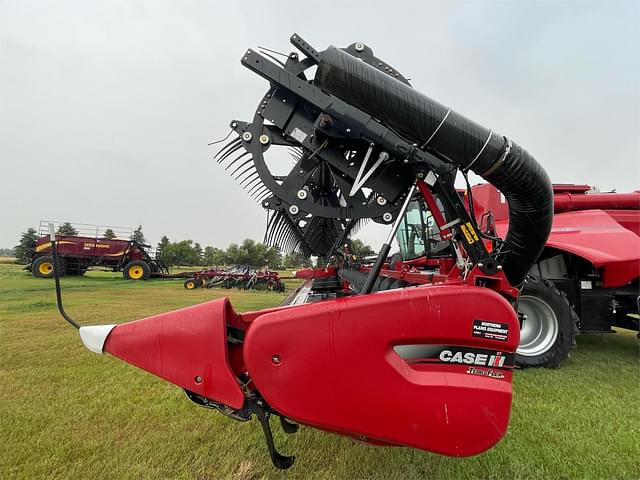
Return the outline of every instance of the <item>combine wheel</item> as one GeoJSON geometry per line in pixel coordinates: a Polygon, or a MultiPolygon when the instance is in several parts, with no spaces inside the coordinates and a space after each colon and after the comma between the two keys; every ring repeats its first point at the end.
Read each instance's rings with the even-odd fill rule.
{"type": "Polygon", "coordinates": [[[569,303],[564,292],[559,291],[550,281],[529,275],[526,280],[518,301],[518,311],[526,316],[522,323],[520,337],[520,344],[516,352],[516,363],[523,367],[536,367],[557,368],[562,360],[568,357],[578,331],[577,327],[578,319],[577,315],[569,303]]]}
{"type": "Polygon", "coordinates": [[[188,290],[192,290],[198,288],[200,285],[198,281],[194,278],[188,278],[184,283],[184,288],[188,290]]]}
{"type": "Polygon", "coordinates": [[[150,268],[147,262],[143,261],[139,261],[135,260],[137,261],[132,261],[126,264],[123,270],[123,277],[128,280],[145,280],[149,278],[150,274],[150,268]]]}
{"type": "Polygon", "coordinates": [[[31,269],[33,275],[40,278],[52,278],[54,275],[54,262],[53,257],[49,256],[42,256],[33,261],[31,269]]]}

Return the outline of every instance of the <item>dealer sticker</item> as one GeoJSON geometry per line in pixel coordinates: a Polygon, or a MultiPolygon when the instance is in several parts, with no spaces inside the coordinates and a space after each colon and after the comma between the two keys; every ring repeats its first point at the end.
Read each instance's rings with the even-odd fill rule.
{"type": "Polygon", "coordinates": [[[487,339],[503,341],[507,341],[509,329],[509,325],[505,323],[494,322],[485,320],[476,320],[473,320],[472,336],[479,337],[487,339]]]}

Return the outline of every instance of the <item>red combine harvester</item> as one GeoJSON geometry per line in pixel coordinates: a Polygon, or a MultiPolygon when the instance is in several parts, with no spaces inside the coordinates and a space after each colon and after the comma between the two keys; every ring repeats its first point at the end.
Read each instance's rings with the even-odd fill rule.
{"type": "MultiPolygon", "coordinates": [[[[141,244],[132,239],[133,230],[128,228],[77,224],[71,224],[76,234],[70,235],[59,235],[57,241],[60,275],[82,275],[91,267],[102,267],[117,272],[122,272],[125,279],[134,280],[143,280],[168,274],[168,269],[161,260],[159,252],[152,252],[150,246],[141,244]],[[105,232],[111,232],[115,237],[105,237],[105,232]]],[[[46,233],[52,224],[57,232],[63,224],[59,222],[41,221],[39,229],[39,236],[29,264],[26,268],[36,277],[51,278],[55,275],[50,238],[46,233]]]]}
{"type": "Polygon", "coordinates": [[[250,122],[235,120],[230,123],[235,136],[215,157],[270,212],[267,237],[282,245],[331,258],[331,266],[317,274],[313,294],[324,301],[237,314],[226,298],[118,325],[81,326],[63,311],[57,275],[56,286],[60,310],[90,350],[113,355],[184,389],[190,400],[242,422],[256,416],[262,427],[272,461],[277,468],[290,468],[295,458],[280,454],[275,447],[269,418],[277,415],[286,434],[297,431],[296,422],[382,446],[406,446],[458,457],[478,454],[494,446],[505,434],[510,418],[514,361],[524,315],[518,311],[518,298],[526,277],[545,247],[553,222],[553,188],[543,168],[526,150],[507,138],[414,90],[406,78],[362,43],[318,51],[295,33],[290,40],[301,54],[292,51],[284,60],[249,49],[242,54],[241,64],[270,83],[250,122]],[[408,288],[410,272],[394,271],[381,276],[394,238],[412,201],[424,202],[431,211],[440,241],[448,242],[455,255],[433,261],[449,262],[445,272],[432,272],[427,283],[408,288]],[[458,172],[474,171],[503,193],[508,203],[508,230],[492,249],[483,241],[486,237],[453,185],[458,172]],[[389,235],[373,265],[364,271],[339,252],[346,236],[365,218],[389,226],[389,235]],[[295,164],[287,175],[269,170],[282,151],[293,153],[295,164]]]}
{"type": "MultiPolygon", "coordinates": [[[[640,192],[624,193],[595,193],[589,185],[553,185],[555,214],[550,235],[538,259],[532,266],[519,295],[517,307],[521,315],[520,344],[516,352],[516,363],[521,366],[557,367],[569,355],[577,333],[611,333],[614,326],[639,331],[640,265],[640,192]]],[[[372,290],[377,291],[446,281],[453,270],[456,276],[459,268],[466,270],[466,258],[457,258],[451,242],[443,240],[432,212],[420,198],[415,198],[407,209],[396,235],[401,251],[386,262],[372,290]]],[[[481,184],[459,193],[464,195],[467,209],[473,213],[488,251],[497,248],[507,232],[509,224],[508,206],[503,195],[491,184],[481,184]]],[[[372,267],[364,264],[340,271],[328,269],[319,271],[305,270],[296,273],[299,278],[312,279],[289,299],[294,303],[316,301],[346,287],[345,283],[327,280],[334,276],[348,280],[348,288],[358,292],[372,267]]]]}

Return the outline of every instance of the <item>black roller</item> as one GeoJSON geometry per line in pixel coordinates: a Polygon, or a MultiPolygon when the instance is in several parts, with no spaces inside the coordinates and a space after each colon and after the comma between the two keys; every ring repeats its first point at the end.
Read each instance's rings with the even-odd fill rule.
{"type": "Polygon", "coordinates": [[[551,183],[545,171],[528,152],[499,134],[470,120],[351,55],[333,46],[322,52],[314,81],[321,89],[365,111],[421,147],[455,164],[464,170],[470,170],[480,175],[499,189],[508,200],[510,226],[505,240],[507,252],[502,259],[504,271],[512,285],[519,285],[543,248],[551,228],[553,213],[553,193],[551,183]]]}

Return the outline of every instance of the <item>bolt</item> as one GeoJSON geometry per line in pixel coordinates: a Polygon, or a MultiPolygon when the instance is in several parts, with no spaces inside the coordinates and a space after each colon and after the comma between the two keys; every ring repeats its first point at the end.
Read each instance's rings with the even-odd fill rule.
{"type": "Polygon", "coordinates": [[[355,44],[355,50],[359,52],[362,52],[364,49],[364,44],[361,42],[359,42],[355,44]]]}
{"type": "Polygon", "coordinates": [[[289,208],[289,213],[292,215],[297,215],[299,212],[299,207],[296,205],[291,205],[289,208]]]}
{"type": "Polygon", "coordinates": [[[250,142],[252,138],[252,133],[247,131],[242,134],[242,139],[247,142],[250,142]]]}
{"type": "Polygon", "coordinates": [[[199,376],[195,376],[194,380],[196,384],[198,384],[202,383],[202,377],[198,375],[199,376]]]}
{"type": "Polygon", "coordinates": [[[425,177],[425,173],[423,171],[419,171],[416,176],[421,179],[423,179],[425,177]]]}
{"type": "Polygon", "coordinates": [[[385,222],[391,222],[391,221],[393,218],[392,214],[389,212],[385,212],[382,217],[385,222]]]}
{"type": "Polygon", "coordinates": [[[386,205],[387,201],[383,196],[378,196],[376,199],[377,204],[381,206],[382,206],[386,205]]]}
{"type": "Polygon", "coordinates": [[[308,193],[306,190],[302,189],[297,192],[297,197],[301,200],[307,199],[308,193]]]}
{"type": "Polygon", "coordinates": [[[286,103],[286,99],[282,99],[282,102],[285,103],[286,103]]]}
{"type": "Polygon", "coordinates": [[[260,144],[265,145],[269,143],[270,139],[268,135],[264,134],[259,137],[260,144]]]}
{"type": "Polygon", "coordinates": [[[266,202],[263,202],[263,206],[266,208],[270,206],[268,205],[270,205],[268,201],[264,201],[266,202]]]}
{"type": "Polygon", "coordinates": [[[274,354],[271,359],[273,364],[275,365],[279,365],[281,362],[282,361],[280,356],[276,354],[274,354]]]}
{"type": "Polygon", "coordinates": [[[351,129],[349,128],[347,128],[346,131],[346,133],[351,133],[351,129]]]}
{"type": "Polygon", "coordinates": [[[503,266],[502,265],[498,265],[497,268],[498,272],[499,271],[503,270],[503,266]]]}
{"type": "Polygon", "coordinates": [[[235,122],[234,121],[231,125],[232,128],[235,129],[237,128],[237,123],[235,122]]]}
{"type": "Polygon", "coordinates": [[[484,264],[480,262],[480,263],[477,264],[478,267],[481,268],[485,265],[484,264]]]}

